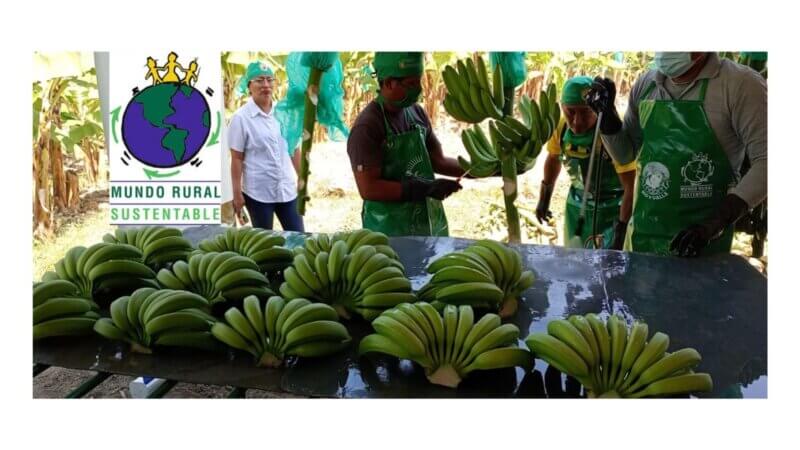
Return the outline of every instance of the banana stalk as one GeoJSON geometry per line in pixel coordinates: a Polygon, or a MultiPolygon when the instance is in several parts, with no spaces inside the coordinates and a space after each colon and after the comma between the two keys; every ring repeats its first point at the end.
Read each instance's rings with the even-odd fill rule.
{"type": "Polygon", "coordinates": [[[313,144],[313,135],[316,122],[317,105],[319,100],[319,85],[323,70],[316,67],[311,67],[308,84],[306,91],[301,154],[300,178],[298,188],[298,212],[301,216],[305,214],[305,204],[310,198],[308,195],[307,183],[310,172],[310,151],[313,144]]]}
{"type": "MultiPolygon", "coordinates": [[[[514,202],[517,197],[517,177],[516,158],[512,152],[507,152],[501,158],[501,173],[503,180],[503,193],[505,203],[509,243],[521,243],[521,236],[519,214],[514,202]]],[[[503,108],[503,117],[512,116],[514,107],[514,86],[504,89],[505,102],[503,108]]]]}

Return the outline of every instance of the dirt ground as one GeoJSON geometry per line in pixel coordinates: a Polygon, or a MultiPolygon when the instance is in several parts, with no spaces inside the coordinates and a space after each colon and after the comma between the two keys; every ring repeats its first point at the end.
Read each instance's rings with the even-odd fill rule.
{"type": "MultiPolygon", "coordinates": [[[[361,201],[354,182],[344,141],[316,144],[311,151],[312,171],[310,182],[311,201],[304,219],[307,232],[330,232],[360,228],[361,201]]],[[[452,237],[506,239],[502,191],[500,178],[462,180],[463,190],[444,201],[452,237]]],[[[86,194],[86,206],[82,216],[69,218],[57,237],[49,242],[34,244],[34,279],[38,280],[71,247],[77,245],[87,246],[99,241],[105,233],[113,231],[108,215],[107,190],[86,194]]],[[[54,368],[50,368],[33,379],[33,398],[58,398],[64,396],[81,383],[92,376],[93,372],[54,368]]],[[[552,227],[539,228],[523,223],[523,242],[562,245],[563,207],[569,186],[567,175],[562,171],[557,183],[551,205],[554,216],[552,227]]],[[[523,215],[533,216],[543,172],[544,150],[535,168],[519,177],[519,195],[517,203],[523,215]]],[[[167,394],[166,398],[224,398],[230,391],[231,387],[225,387],[179,383],[167,394]]],[[[93,398],[129,398],[128,385],[133,378],[115,375],[107,379],[86,397],[93,398]]],[[[436,130],[447,156],[467,156],[458,133],[447,124],[436,130]]],[[[247,398],[292,398],[292,395],[254,390],[247,390],[247,398]]],[[[749,240],[739,236],[734,245],[734,253],[749,254],[749,240]]],[[[754,266],[766,273],[766,256],[761,260],[749,259],[754,266]]],[[[281,228],[276,220],[276,228],[281,228]]]]}

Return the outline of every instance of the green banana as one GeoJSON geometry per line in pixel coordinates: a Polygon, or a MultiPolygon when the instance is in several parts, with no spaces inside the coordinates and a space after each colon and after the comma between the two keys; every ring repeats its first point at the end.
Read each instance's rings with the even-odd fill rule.
{"type": "Polygon", "coordinates": [[[41,322],[33,326],[33,339],[35,340],[57,336],[70,336],[91,334],[96,320],[84,317],[61,317],[41,322]]]}

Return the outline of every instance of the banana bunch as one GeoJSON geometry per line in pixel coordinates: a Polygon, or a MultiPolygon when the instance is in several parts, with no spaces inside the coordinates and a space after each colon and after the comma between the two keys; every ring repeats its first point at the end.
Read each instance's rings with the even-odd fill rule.
{"type": "Polygon", "coordinates": [[[490,85],[487,69],[483,58],[479,56],[476,63],[470,58],[458,61],[455,68],[448,64],[441,74],[447,90],[443,103],[447,112],[458,121],[477,124],[489,117],[500,120],[503,116],[503,109],[505,102],[502,70],[499,65],[495,68],[490,85]]]}
{"type": "Polygon", "coordinates": [[[554,133],[560,120],[561,110],[557,101],[555,84],[550,84],[546,91],[541,91],[539,105],[526,95],[521,97],[518,109],[523,121],[521,121],[510,115],[489,122],[489,136],[478,126],[462,131],[462,142],[471,160],[459,156],[458,161],[462,169],[479,178],[494,176],[500,174],[501,161],[512,155],[516,158],[517,174],[525,173],[533,167],[542,148],[554,133]]]}
{"type": "Polygon", "coordinates": [[[193,250],[191,243],[183,237],[182,233],[179,229],[160,226],[150,226],[138,228],[118,228],[114,234],[106,234],[102,237],[104,242],[112,244],[127,244],[136,247],[142,251],[144,263],[156,271],[170,263],[179,260],[187,260],[189,255],[193,250]]]}
{"type": "Polygon", "coordinates": [[[442,315],[426,301],[413,304],[404,303],[386,311],[371,323],[377,334],[368,335],[360,342],[359,354],[374,352],[387,354],[403,359],[413,360],[425,368],[426,375],[430,382],[449,387],[457,387],[461,380],[474,370],[485,370],[521,366],[530,371],[533,365],[533,359],[529,351],[517,347],[519,331],[515,325],[509,324],[501,325],[501,318],[494,314],[487,314],[475,323],[473,308],[467,305],[446,305],[442,315]]]}
{"type": "Polygon", "coordinates": [[[228,228],[225,233],[219,234],[214,238],[201,241],[198,246],[198,253],[231,251],[251,259],[256,263],[261,271],[268,274],[274,274],[282,271],[292,263],[293,252],[284,246],[286,239],[274,231],[257,228],[244,227],[238,229],[228,228]]]}
{"type": "Polygon", "coordinates": [[[548,323],[547,333],[533,333],[525,341],[532,352],[560,371],[573,377],[583,384],[589,397],[630,398],[664,396],[713,390],[712,378],[707,373],[694,373],[692,369],[702,360],[696,349],[686,348],[668,354],[669,338],[665,333],[657,332],[648,340],[648,326],[640,321],[633,324],[629,335],[625,320],[616,315],[611,315],[605,324],[594,313],[583,316],[572,315],[566,320],[555,320],[548,323]]]}
{"type": "Polygon", "coordinates": [[[209,305],[206,299],[194,293],[167,289],[159,290],[148,288],[140,288],[128,296],[121,297],[111,303],[110,310],[111,318],[100,318],[94,325],[94,331],[108,339],[129,342],[132,351],[150,354],[154,345],[196,348],[206,350],[215,350],[221,348],[210,332],[211,326],[215,321],[214,317],[205,312],[209,305]]]}
{"type": "MultiPolygon", "coordinates": [[[[157,287],[155,280],[156,273],[143,262],[143,253],[137,248],[128,244],[116,244],[101,242],[86,248],[82,246],[74,247],[67,251],[64,257],[55,264],[55,273],[59,279],[70,281],[77,286],[82,297],[96,300],[97,296],[113,292],[129,293],[140,287],[157,287]]],[[[53,280],[52,274],[46,274],[43,280],[53,280]]]]}
{"type": "Polygon", "coordinates": [[[304,251],[295,256],[293,265],[283,271],[285,281],[280,287],[280,292],[287,300],[303,298],[332,305],[342,318],[350,318],[350,312],[360,315],[367,320],[374,320],[383,310],[405,302],[414,302],[417,298],[411,291],[411,283],[405,275],[403,265],[398,261],[378,251],[377,246],[366,244],[358,244],[352,252],[348,252],[348,245],[345,240],[336,240],[329,252],[321,251],[313,258],[309,258],[304,251]]]}
{"type": "Polygon", "coordinates": [[[92,330],[96,320],[100,318],[98,305],[89,299],[81,297],[81,293],[76,285],[69,281],[63,280],[53,280],[33,284],[33,340],[54,336],[66,336],[92,334],[92,330]]]}
{"type": "MultiPolygon", "coordinates": [[[[305,239],[303,246],[294,248],[294,255],[305,254],[309,261],[314,260],[319,252],[326,252],[330,253],[334,244],[338,241],[344,241],[346,245],[346,250],[349,254],[353,252],[359,247],[365,245],[373,245],[377,251],[384,254],[399,263],[399,258],[397,254],[389,244],[389,239],[385,234],[365,229],[361,229],[350,232],[338,232],[331,235],[323,233],[316,234],[305,239]]],[[[401,263],[398,267],[404,270],[401,263]]]]}
{"type": "Polygon", "coordinates": [[[464,129],[461,134],[461,140],[471,160],[467,160],[461,156],[457,158],[460,166],[471,175],[478,178],[482,178],[499,175],[502,167],[494,146],[487,137],[485,133],[480,126],[476,124],[472,129],[464,129]]]}
{"type": "Polygon", "coordinates": [[[476,307],[494,309],[503,318],[515,315],[519,295],[533,284],[535,278],[533,272],[528,270],[523,271],[523,262],[520,254],[511,248],[492,240],[481,240],[461,251],[452,252],[437,259],[426,268],[434,277],[416,293],[420,300],[431,302],[440,309],[444,304],[465,305],[476,307]]]}
{"type": "Polygon", "coordinates": [[[324,356],[340,351],[350,344],[351,338],[347,330],[338,320],[338,314],[331,306],[319,303],[312,303],[306,299],[298,298],[287,301],[277,295],[269,298],[263,311],[259,299],[254,296],[248,296],[243,303],[244,314],[238,308],[231,308],[225,312],[225,321],[216,322],[210,330],[215,338],[231,347],[248,352],[256,358],[258,367],[279,367],[287,356],[312,357],[324,356]]]}
{"type": "Polygon", "coordinates": [[[175,262],[170,269],[163,269],[157,273],[158,283],[163,287],[169,289],[190,291],[203,297],[211,304],[227,301],[238,302],[248,296],[253,295],[265,299],[275,294],[269,287],[269,282],[266,276],[260,272],[258,265],[251,259],[231,251],[194,254],[188,262],[182,261],[175,262]]]}

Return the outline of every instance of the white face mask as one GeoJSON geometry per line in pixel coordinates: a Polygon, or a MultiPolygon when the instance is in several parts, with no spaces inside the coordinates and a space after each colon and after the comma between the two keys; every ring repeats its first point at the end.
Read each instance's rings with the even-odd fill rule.
{"type": "Polygon", "coordinates": [[[655,52],[655,65],[658,71],[671,78],[676,78],[686,73],[691,68],[694,63],[689,52],[655,52]]]}

